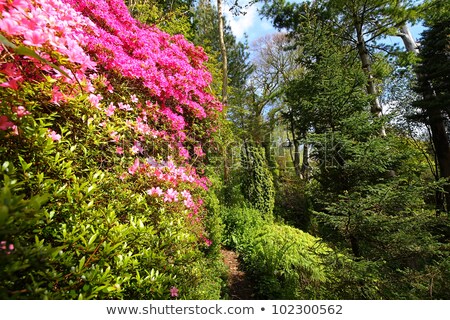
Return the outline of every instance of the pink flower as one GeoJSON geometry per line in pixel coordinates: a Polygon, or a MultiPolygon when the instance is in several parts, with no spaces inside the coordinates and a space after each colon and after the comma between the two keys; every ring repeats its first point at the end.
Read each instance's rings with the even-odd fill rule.
{"type": "Polygon", "coordinates": [[[132,95],[131,95],[130,99],[133,103],[137,103],[139,101],[135,94],[134,94],[132,95]]]}
{"type": "Polygon", "coordinates": [[[116,153],[122,155],[124,152],[122,147],[116,147],[116,153]]]}
{"type": "Polygon", "coordinates": [[[24,35],[25,40],[23,42],[24,44],[37,47],[41,47],[46,41],[46,38],[42,31],[42,30],[37,29],[35,30],[26,31],[24,35]]]}
{"type": "Polygon", "coordinates": [[[8,129],[13,127],[14,125],[14,123],[10,122],[7,116],[0,116],[0,130],[2,130],[4,131],[8,129]]]}
{"type": "Polygon", "coordinates": [[[19,135],[18,129],[17,125],[14,125],[11,127],[13,135],[17,135],[15,136],[19,135]]]}
{"type": "Polygon", "coordinates": [[[201,157],[205,155],[205,153],[203,151],[201,146],[197,146],[195,147],[194,148],[194,153],[199,157],[201,157]]]}
{"type": "Polygon", "coordinates": [[[189,191],[187,190],[183,190],[182,192],[181,190],[181,195],[186,199],[191,199],[191,195],[189,191]]]}
{"type": "Polygon", "coordinates": [[[114,131],[110,133],[110,137],[112,138],[114,142],[118,143],[120,139],[120,135],[117,135],[119,134],[115,131],[114,131]]]}
{"type": "Polygon", "coordinates": [[[195,204],[191,198],[186,198],[188,199],[183,200],[183,204],[188,208],[195,208],[195,204]]]}
{"type": "Polygon", "coordinates": [[[181,146],[180,145],[179,151],[179,155],[185,159],[189,159],[190,157],[189,153],[187,149],[181,146]]]}
{"type": "Polygon", "coordinates": [[[95,108],[100,109],[100,100],[104,99],[103,98],[100,94],[94,95],[95,94],[90,94],[88,98],[88,99],[93,107],[97,107],[95,108]]]}
{"type": "Polygon", "coordinates": [[[165,195],[164,198],[164,202],[177,202],[178,200],[178,192],[175,190],[171,188],[167,190],[165,195]]]}
{"type": "Polygon", "coordinates": [[[131,149],[132,154],[142,153],[144,151],[142,147],[140,142],[139,141],[135,141],[133,147],[131,149]]]}
{"type": "Polygon", "coordinates": [[[27,0],[14,0],[13,2],[13,6],[18,9],[24,9],[28,8],[29,3],[28,2],[27,0]]]}
{"type": "Polygon", "coordinates": [[[7,247],[7,242],[5,241],[1,241],[0,244],[0,251],[3,250],[1,251],[6,251],[6,255],[7,254],[9,255],[15,248],[13,244],[9,244],[7,247]]]}
{"type": "Polygon", "coordinates": [[[56,133],[56,132],[50,129],[48,129],[48,136],[54,141],[59,141],[61,139],[61,135],[56,133]]]}
{"type": "Polygon", "coordinates": [[[127,178],[127,173],[126,172],[122,173],[119,177],[119,178],[121,181],[125,180],[126,176],[127,178]]]}
{"type": "Polygon", "coordinates": [[[108,105],[110,106],[105,110],[107,116],[110,117],[114,114],[116,108],[112,102],[108,105]]]}
{"type": "Polygon", "coordinates": [[[64,101],[65,99],[64,95],[60,92],[60,90],[58,86],[54,86],[56,87],[52,88],[52,97],[50,101],[51,102],[58,105],[60,101],[64,101]]]}
{"type": "Polygon", "coordinates": [[[20,28],[17,22],[17,21],[14,20],[10,18],[4,18],[0,20],[0,30],[4,31],[7,34],[14,35],[20,33],[20,28]]]}
{"type": "Polygon", "coordinates": [[[152,187],[151,189],[147,190],[147,194],[153,196],[153,195],[162,196],[164,192],[163,191],[160,187],[152,187]]]}
{"type": "Polygon", "coordinates": [[[26,115],[30,115],[31,113],[24,108],[26,107],[21,106],[17,106],[19,107],[13,107],[13,113],[14,111],[19,118],[26,116],[26,115]]]}
{"type": "Polygon", "coordinates": [[[18,90],[18,79],[19,81],[21,77],[17,77],[19,78],[11,78],[7,81],[0,84],[0,87],[10,88],[14,90],[18,90]]]}
{"type": "Polygon", "coordinates": [[[140,165],[140,163],[139,158],[136,158],[132,166],[130,166],[128,170],[129,174],[134,175],[138,169],[140,165]]]}
{"type": "Polygon", "coordinates": [[[127,111],[131,111],[132,109],[130,105],[128,104],[124,104],[121,102],[118,103],[119,109],[127,111]]]}
{"type": "Polygon", "coordinates": [[[21,76],[19,69],[12,63],[6,63],[2,65],[2,70],[0,70],[1,73],[3,73],[9,77],[14,77],[21,76]]]}
{"type": "Polygon", "coordinates": [[[208,245],[208,247],[212,245],[212,241],[210,239],[204,238],[204,240],[207,247],[208,245]]]}
{"type": "Polygon", "coordinates": [[[179,290],[174,286],[172,286],[170,290],[170,293],[171,297],[178,297],[178,294],[179,290]]]}

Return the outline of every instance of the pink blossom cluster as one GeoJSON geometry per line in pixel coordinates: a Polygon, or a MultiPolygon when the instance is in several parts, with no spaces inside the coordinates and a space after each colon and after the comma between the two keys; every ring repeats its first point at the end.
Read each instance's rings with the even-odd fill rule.
{"type": "Polygon", "coordinates": [[[13,244],[9,244],[9,246],[6,241],[0,241],[0,251],[4,251],[5,253],[9,255],[15,248],[13,244]]]}
{"type": "MultiPolygon", "coordinates": [[[[206,119],[214,120],[221,109],[221,105],[210,92],[209,85],[212,79],[204,64],[207,58],[202,48],[196,47],[180,35],[171,36],[154,27],[145,26],[131,17],[126,6],[122,0],[62,0],[70,5],[93,22],[95,26],[84,24],[81,35],[86,42],[84,45],[86,49],[104,69],[119,73],[124,77],[137,80],[147,89],[150,99],[141,104],[136,94],[130,97],[131,104],[122,101],[117,104],[105,102],[104,111],[109,118],[118,110],[131,111],[135,108],[142,110],[142,114],[136,118],[136,128],[139,134],[146,134],[168,142],[181,158],[187,160],[191,157],[186,141],[186,132],[192,131],[193,124],[206,119]],[[147,119],[147,115],[151,115],[152,119],[147,119]]],[[[91,94],[89,99],[93,107],[100,108],[101,97],[97,94],[91,94]]],[[[202,134],[207,136],[216,129],[210,124],[205,126],[202,134]]],[[[204,154],[197,147],[195,154],[204,154]]]]}
{"type": "Polygon", "coordinates": [[[4,116],[0,116],[0,130],[5,131],[9,129],[13,129],[15,125],[14,124],[14,123],[10,121],[10,119],[6,116],[2,115],[4,116]]]}
{"type": "Polygon", "coordinates": [[[202,48],[196,47],[190,43],[181,35],[171,36],[154,27],[145,26],[139,23],[131,17],[126,6],[122,0],[63,0],[95,23],[96,27],[86,26],[82,35],[86,38],[88,50],[104,68],[116,71],[127,78],[140,80],[162,106],[169,103],[179,114],[190,113],[200,119],[210,116],[222,107],[208,91],[208,86],[211,81],[211,75],[203,64],[208,59],[202,48]]]}
{"type": "MultiPolygon", "coordinates": [[[[159,143],[163,141],[167,144],[168,148],[174,150],[174,154],[179,156],[182,160],[189,160],[193,154],[202,158],[205,154],[202,148],[202,144],[198,143],[194,146],[188,147],[187,142],[192,142],[192,138],[185,133],[188,125],[183,117],[168,108],[161,108],[157,105],[147,100],[144,104],[140,103],[138,98],[135,96],[130,98],[135,103],[129,104],[125,104],[122,102],[115,103],[111,102],[103,108],[103,112],[109,118],[116,117],[124,117],[122,111],[127,112],[133,111],[136,116],[135,120],[127,120],[127,124],[134,132],[138,137],[141,142],[135,140],[129,149],[132,155],[141,154],[145,152],[144,144],[149,144],[159,143]],[[192,154],[188,150],[188,148],[192,150],[192,154]]],[[[118,143],[122,143],[121,137],[117,132],[113,132],[114,136],[111,142],[118,143]]],[[[91,105],[95,107],[99,100],[91,95],[90,99],[91,105]]],[[[119,155],[124,153],[124,147],[117,147],[116,151],[119,155]]]]}
{"type": "MultiPolygon", "coordinates": [[[[66,67],[60,68],[68,74],[72,75],[72,79],[63,79],[72,84],[85,82],[85,89],[89,89],[89,81],[86,77],[87,70],[95,70],[96,64],[84,50],[85,37],[80,31],[88,26],[94,26],[90,20],[78,14],[68,5],[58,0],[15,0],[2,3],[0,22],[0,31],[4,34],[17,46],[26,45],[34,49],[36,53],[45,59],[54,62],[56,53],[65,57],[69,62],[66,67]]],[[[19,68],[13,63],[2,63],[1,72],[6,77],[6,81],[2,82],[0,86],[16,90],[22,82],[29,80],[36,80],[37,74],[30,68],[19,68]]],[[[60,72],[46,64],[33,58],[23,57],[21,62],[32,64],[34,70],[43,71],[54,78],[58,78],[62,76],[60,72]]],[[[55,88],[55,95],[60,91],[55,88]]]]}
{"type": "MultiPolygon", "coordinates": [[[[138,176],[145,178],[148,184],[147,193],[167,206],[181,205],[195,216],[200,210],[204,201],[194,191],[207,189],[208,180],[200,175],[187,163],[192,156],[203,157],[202,143],[213,130],[221,105],[210,92],[211,76],[204,64],[208,58],[202,48],[196,47],[181,36],[171,36],[153,27],[143,25],[132,18],[122,0],[0,0],[0,33],[16,46],[27,46],[44,59],[60,67],[55,68],[49,64],[28,56],[13,55],[9,48],[0,45],[0,86],[8,89],[6,95],[17,98],[25,84],[38,84],[44,82],[48,85],[48,102],[65,107],[70,99],[82,97],[94,110],[102,115],[100,126],[106,134],[116,153],[127,159],[133,159],[121,179],[138,176]],[[173,151],[173,157],[166,161],[157,161],[149,156],[149,146],[151,142],[173,151]],[[130,79],[130,92],[116,94],[111,82],[117,79],[130,79]]],[[[0,100],[0,130],[19,135],[20,122],[28,116],[33,116],[33,108],[24,104],[0,100]]],[[[61,141],[62,135],[51,129],[47,129],[47,137],[55,142],[61,141]]]]}
{"type": "Polygon", "coordinates": [[[198,204],[200,204],[201,204],[201,199],[198,200],[198,203],[194,202],[193,198],[189,190],[184,190],[180,192],[177,191],[172,188],[167,189],[165,191],[159,187],[153,187],[147,190],[147,194],[151,196],[157,196],[162,197],[164,202],[175,202],[182,201],[185,207],[189,209],[193,209],[195,213],[198,212],[198,204]]]}
{"type": "MultiPolygon", "coordinates": [[[[183,185],[191,188],[194,186],[207,190],[209,181],[206,177],[200,177],[194,168],[177,167],[172,160],[159,162],[150,157],[145,161],[141,161],[137,157],[134,162],[128,169],[128,175],[132,176],[138,174],[145,175],[157,185],[147,190],[147,194],[151,196],[161,197],[166,203],[179,202],[195,214],[199,213],[199,208],[203,205],[203,200],[199,198],[195,199],[189,190],[183,189],[183,185]],[[183,191],[177,191],[181,189],[183,191]]],[[[127,174],[123,174],[121,178],[125,179],[127,174]]]]}

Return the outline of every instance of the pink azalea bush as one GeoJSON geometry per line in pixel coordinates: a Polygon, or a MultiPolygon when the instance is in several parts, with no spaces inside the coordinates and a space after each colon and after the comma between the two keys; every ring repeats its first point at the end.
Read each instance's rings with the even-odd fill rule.
{"type": "Polygon", "coordinates": [[[202,174],[203,146],[211,140],[211,133],[215,131],[221,106],[209,90],[211,76],[203,63],[208,59],[202,48],[196,47],[180,36],[171,36],[153,27],[142,25],[132,18],[123,2],[118,0],[0,0],[0,155],[3,177],[0,205],[0,240],[5,244],[0,251],[0,263],[9,271],[0,277],[0,294],[3,298],[24,296],[31,298],[166,298],[177,296],[188,298],[211,298],[220,291],[220,284],[215,284],[208,296],[202,288],[204,268],[208,268],[205,255],[212,243],[205,227],[206,212],[203,199],[210,182],[202,174]]]}

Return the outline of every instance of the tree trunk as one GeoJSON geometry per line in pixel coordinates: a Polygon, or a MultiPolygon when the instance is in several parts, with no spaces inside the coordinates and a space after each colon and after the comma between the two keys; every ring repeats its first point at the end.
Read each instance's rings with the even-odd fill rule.
{"type": "Polygon", "coordinates": [[[299,142],[297,139],[293,139],[294,151],[294,160],[293,158],[294,166],[297,177],[302,177],[300,166],[300,159],[299,146],[299,142]]]}
{"type": "Polygon", "coordinates": [[[400,27],[400,31],[397,35],[401,38],[408,53],[409,52],[414,52],[415,54],[419,54],[419,46],[414,39],[407,25],[405,24],[400,27]]]}
{"type": "MultiPolygon", "coordinates": [[[[294,152],[292,155],[292,147],[291,142],[289,146],[290,150],[291,160],[293,161],[295,172],[297,177],[301,178],[302,177],[300,167],[300,161],[299,146],[299,142],[296,136],[294,120],[293,119],[292,115],[291,113],[290,122],[290,129],[292,137],[292,143],[294,147],[294,152]]],[[[292,109],[291,112],[292,114],[292,109]]]]}
{"type": "MultiPolygon", "coordinates": [[[[450,147],[443,116],[442,115],[441,110],[434,108],[427,108],[427,114],[429,121],[430,128],[432,133],[432,138],[436,154],[437,161],[439,165],[439,176],[448,180],[446,181],[450,183],[450,147]]],[[[450,185],[447,184],[444,188],[445,192],[446,192],[445,196],[446,210],[448,213],[450,210],[450,185]]],[[[437,206],[438,212],[443,210],[442,206],[438,201],[437,206]]]]}
{"type": "Polygon", "coordinates": [[[307,143],[305,142],[303,145],[303,159],[301,169],[301,173],[304,179],[304,180],[308,181],[309,179],[309,148],[307,143]]]}
{"type": "Polygon", "coordinates": [[[353,255],[357,258],[361,258],[361,252],[358,239],[353,235],[351,233],[349,237],[350,238],[350,242],[352,250],[353,255]]]}
{"type": "Polygon", "coordinates": [[[228,96],[227,92],[228,88],[228,74],[227,59],[227,55],[225,43],[224,38],[223,12],[223,4],[222,0],[217,0],[218,18],[219,38],[221,51],[222,61],[222,102],[225,106],[228,101],[228,96]]]}
{"type": "MultiPolygon", "coordinates": [[[[222,81],[222,102],[225,107],[228,101],[228,97],[227,93],[228,89],[228,76],[227,55],[226,48],[224,39],[223,12],[223,4],[222,0],[217,0],[218,20],[218,29],[220,46],[221,50],[222,62],[222,72],[223,76],[222,81]]],[[[224,164],[224,181],[229,181],[229,171],[227,157],[225,153],[224,161],[223,166],[224,164]]]]}
{"type": "MultiPolygon", "coordinates": [[[[372,96],[371,109],[371,113],[376,117],[382,117],[382,107],[378,95],[379,94],[371,71],[371,67],[372,63],[370,57],[363,35],[362,30],[362,25],[355,23],[355,27],[357,35],[357,48],[360,59],[362,66],[362,68],[365,73],[367,77],[367,84],[366,89],[368,94],[372,96]]],[[[380,130],[380,135],[384,137],[386,134],[384,126],[380,130]]]]}
{"type": "MultiPolygon", "coordinates": [[[[445,120],[440,109],[435,107],[430,107],[423,110],[427,116],[431,132],[431,134],[439,170],[437,174],[437,178],[444,178],[450,183],[450,144],[445,124],[445,120]]],[[[412,36],[407,26],[403,25],[401,28],[401,32],[399,35],[403,41],[406,49],[409,52],[419,53],[419,47],[412,36]]],[[[448,212],[450,211],[450,185],[446,185],[444,189],[446,193],[444,197],[438,190],[436,196],[436,209],[438,213],[445,210],[448,212]],[[445,198],[446,209],[443,208],[443,198],[445,198]]],[[[435,95],[434,91],[429,81],[423,79],[422,75],[416,72],[416,76],[423,90],[423,99],[427,100],[431,100],[435,95]]]]}

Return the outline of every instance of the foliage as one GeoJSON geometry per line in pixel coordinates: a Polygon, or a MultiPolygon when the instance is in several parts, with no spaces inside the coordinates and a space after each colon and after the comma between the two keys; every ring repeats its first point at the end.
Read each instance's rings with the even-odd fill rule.
{"type": "Polygon", "coordinates": [[[279,225],[264,220],[261,212],[251,207],[222,207],[222,216],[225,226],[224,244],[237,250],[240,256],[247,274],[255,284],[254,293],[256,297],[266,299],[308,299],[313,297],[321,283],[325,282],[327,277],[323,263],[322,256],[328,254],[330,250],[316,238],[297,229],[284,225],[279,225]]]}
{"type": "Polygon", "coordinates": [[[249,250],[243,254],[242,258],[247,272],[257,285],[256,292],[259,297],[271,299],[309,299],[314,298],[316,287],[327,280],[327,277],[321,256],[328,253],[329,249],[316,238],[297,229],[284,225],[266,224],[254,234],[248,246],[249,250]]]}
{"type": "Polygon", "coordinates": [[[247,43],[238,42],[225,23],[230,89],[229,105],[225,113],[214,95],[221,91],[221,79],[217,11],[208,1],[126,0],[134,20],[121,0],[20,0],[0,2],[0,270],[0,299],[218,299],[223,296],[227,273],[219,255],[222,244],[237,251],[247,275],[253,280],[255,297],[275,299],[450,299],[449,219],[437,210],[437,198],[450,190],[444,178],[448,177],[448,139],[447,2],[435,0],[418,7],[408,1],[401,4],[388,0],[360,1],[333,0],[288,4],[284,0],[268,2],[262,11],[280,28],[287,28],[289,33],[260,39],[251,63],[247,43]],[[418,18],[421,13],[427,22],[415,75],[403,65],[413,60],[392,59],[391,48],[377,41],[418,18]],[[276,126],[281,140],[292,137],[297,157],[291,156],[297,170],[271,174],[267,163],[277,163],[269,137],[276,126]],[[377,103],[380,88],[396,94],[384,94],[386,104],[398,106],[396,115],[374,117],[382,108],[377,103]],[[300,171],[300,143],[312,150],[302,154],[310,169],[306,175],[300,171]],[[428,148],[423,137],[428,135],[410,120],[425,123],[433,143],[428,148]],[[411,105],[412,89],[414,83],[423,99],[411,105]],[[232,163],[238,144],[240,164],[232,163]],[[391,121],[406,119],[406,129],[391,121]],[[383,81],[388,76],[394,79],[407,74],[401,81],[383,81]],[[396,70],[389,62],[402,63],[396,70]]]}
{"type": "Polygon", "coordinates": [[[155,25],[160,29],[172,35],[179,34],[184,35],[187,39],[192,40],[192,26],[191,22],[192,18],[192,9],[193,3],[189,0],[172,1],[170,2],[162,0],[149,1],[147,0],[125,0],[125,3],[128,7],[132,16],[137,20],[147,25],[155,25]]]}
{"type": "Polygon", "coordinates": [[[144,26],[132,19],[121,1],[40,1],[3,2],[0,24],[2,43],[12,43],[0,50],[1,66],[0,80],[3,89],[0,93],[0,161],[2,165],[0,234],[1,294],[2,298],[55,299],[167,299],[177,297],[187,299],[216,299],[220,297],[223,282],[220,263],[210,248],[212,244],[207,227],[211,227],[211,236],[219,238],[214,216],[207,218],[203,199],[209,182],[202,174],[204,154],[202,144],[207,142],[215,128],[220,106],[207,88],[211,78],[203,64],[206,58],[202,50],[193,46],[181,36],[170,36],[153,27],[144,26]],[[27,56],[17,54],[16,48],[26,48],[27,56]]]}
{"type": "Polygon", "coordinates": [[[224,231],[223,244],[228,247],[236,249],[240,252],[243,252],[247,250],[246,245],[251,242],[254,235],[265,223],[260,212],[254,208],[243,206],[241,207],[237,206],[229,207],[223,206],[221,209],[221,215],[224,225],[224,231]]]}
{"type": "MultiPolygon", "coordinates": [[[[449,80],[448,73],[450,67],[450,63],[448,58],[450,51],[448,34],[450,30],[448,26],[449,21],[448,17],[443,16],[439,20],[437,16],[429,19],[430,28],[423,33],[422,44],[419,56],[421,60],[415,69],[417,76],[417,84],[415,91],[421,95],[422,99],[414,102],[413,106],[418,108],[416,117],[426,124],[429,128],[435,156],[436,167],[435,174],[436,178],[445,178],[449,183],[450,175],[450,152],[449,129],[448,123],[450,114],[448,104],[450,100],[449,80]]],[[[450,184],[444,187],[445,193],[436,197],[436,210],[450,212],[450,184]]]]}
{"type": "Polygon", "coordinates": [[[270,220],[272,219],[275,198],[275,191],[271,174],[267,166],[263,149],[257,147],[253,147],[246,144],[243,148],[241,157],[242,157],[243,174],[241,188],[242,192],[244,196],[254,208],[262,212],[265,219],[270,220]]]}
{"type": "MultiPolygon", "coordinates": [[[[352,258],[351,254],[345,251],[334,250],[333,254],[329,254],[324,257],[328,277],[328,281],[321,285],[316,295],[317,298],[325,299],[366,300],[374,300],[387,298],[382,289],[380,283],[383,276],[382,269],[385,261],[370,261],[352,258]]],[[[394,279],[389,279],[393,281],[394,284],[394,279]]]]}
{"type": "Polygon", "coordinates": [[[307,188],[305,181],[299,179],[293,175],[286,175],[281,178],[280,179],[278,187],[276,191],[275,198],[274,215],[276,219],[281,219],[287,224],[295,227],[303,231],[313,233],[314,231],[314,222],[311,213],[311,201],[310,199],[311,195],[308,195],[307,188]]]}
{"type": "MultiPolygon", "coordinates": [[[[335,136],[334,143],[340,143],[339,154],[342,163],[324,167],[317,177],[319,184],[311,192],[316,195],[314,205],[321,235],[326,241],[335,243],[339,250],[350,249],[357,260],[371,268],[376,281],[375,291],[369,290],[369,297],[375,296],[392,299],[405,298],[426,299],[431,297],[426,291],[411,293],[410,284],[417,281],[430,283],[433,276],[426,270],[436,265],[444,265],[448,255],[442,249],[443,243],[439,234],[429,226],[437,222],[432,213],[433,205],[426,200],[431,199],[436,189],[442,187],[431,179],[425,184],[423,173],[427,167],[425,161],[416,161],[421,157],[408,139],[391,136],[380,138],[374,135],[372,139],[365,141],[354,140],[352,144],[335,136]],[[410,278],[404,275],[409,274],[410,278]]],[[[440,296],[443,292],[433,292],[433,297],[440,296]]],[[[441,275],[445,270],[435,271],[441,275]]],[[[444,219],[443,225],[447,224],[444,219]]]]}
{"type": "Polygon", "coordinates": [[[450,51],[449,46],[448,34],[450,30],[449,26],[449,19],[442,19],[436,22],[427,30],[422,34],[423,38],[421,44],[421,53],[420,51],[421,62],[417,67],[417,72],[421,75],[416,92],[425,95],[423,100],[417,101],[415,104],[416,107],[441,109],[442,111],[447,113],[447,118],[450,111],[448,104],[450,96],[448,73],[450,69],[450,63],[448,57],[450,51]],[[424,83],[430,83],[434,94],[432,95],[427,94],[427,88],[424,83]]]}

